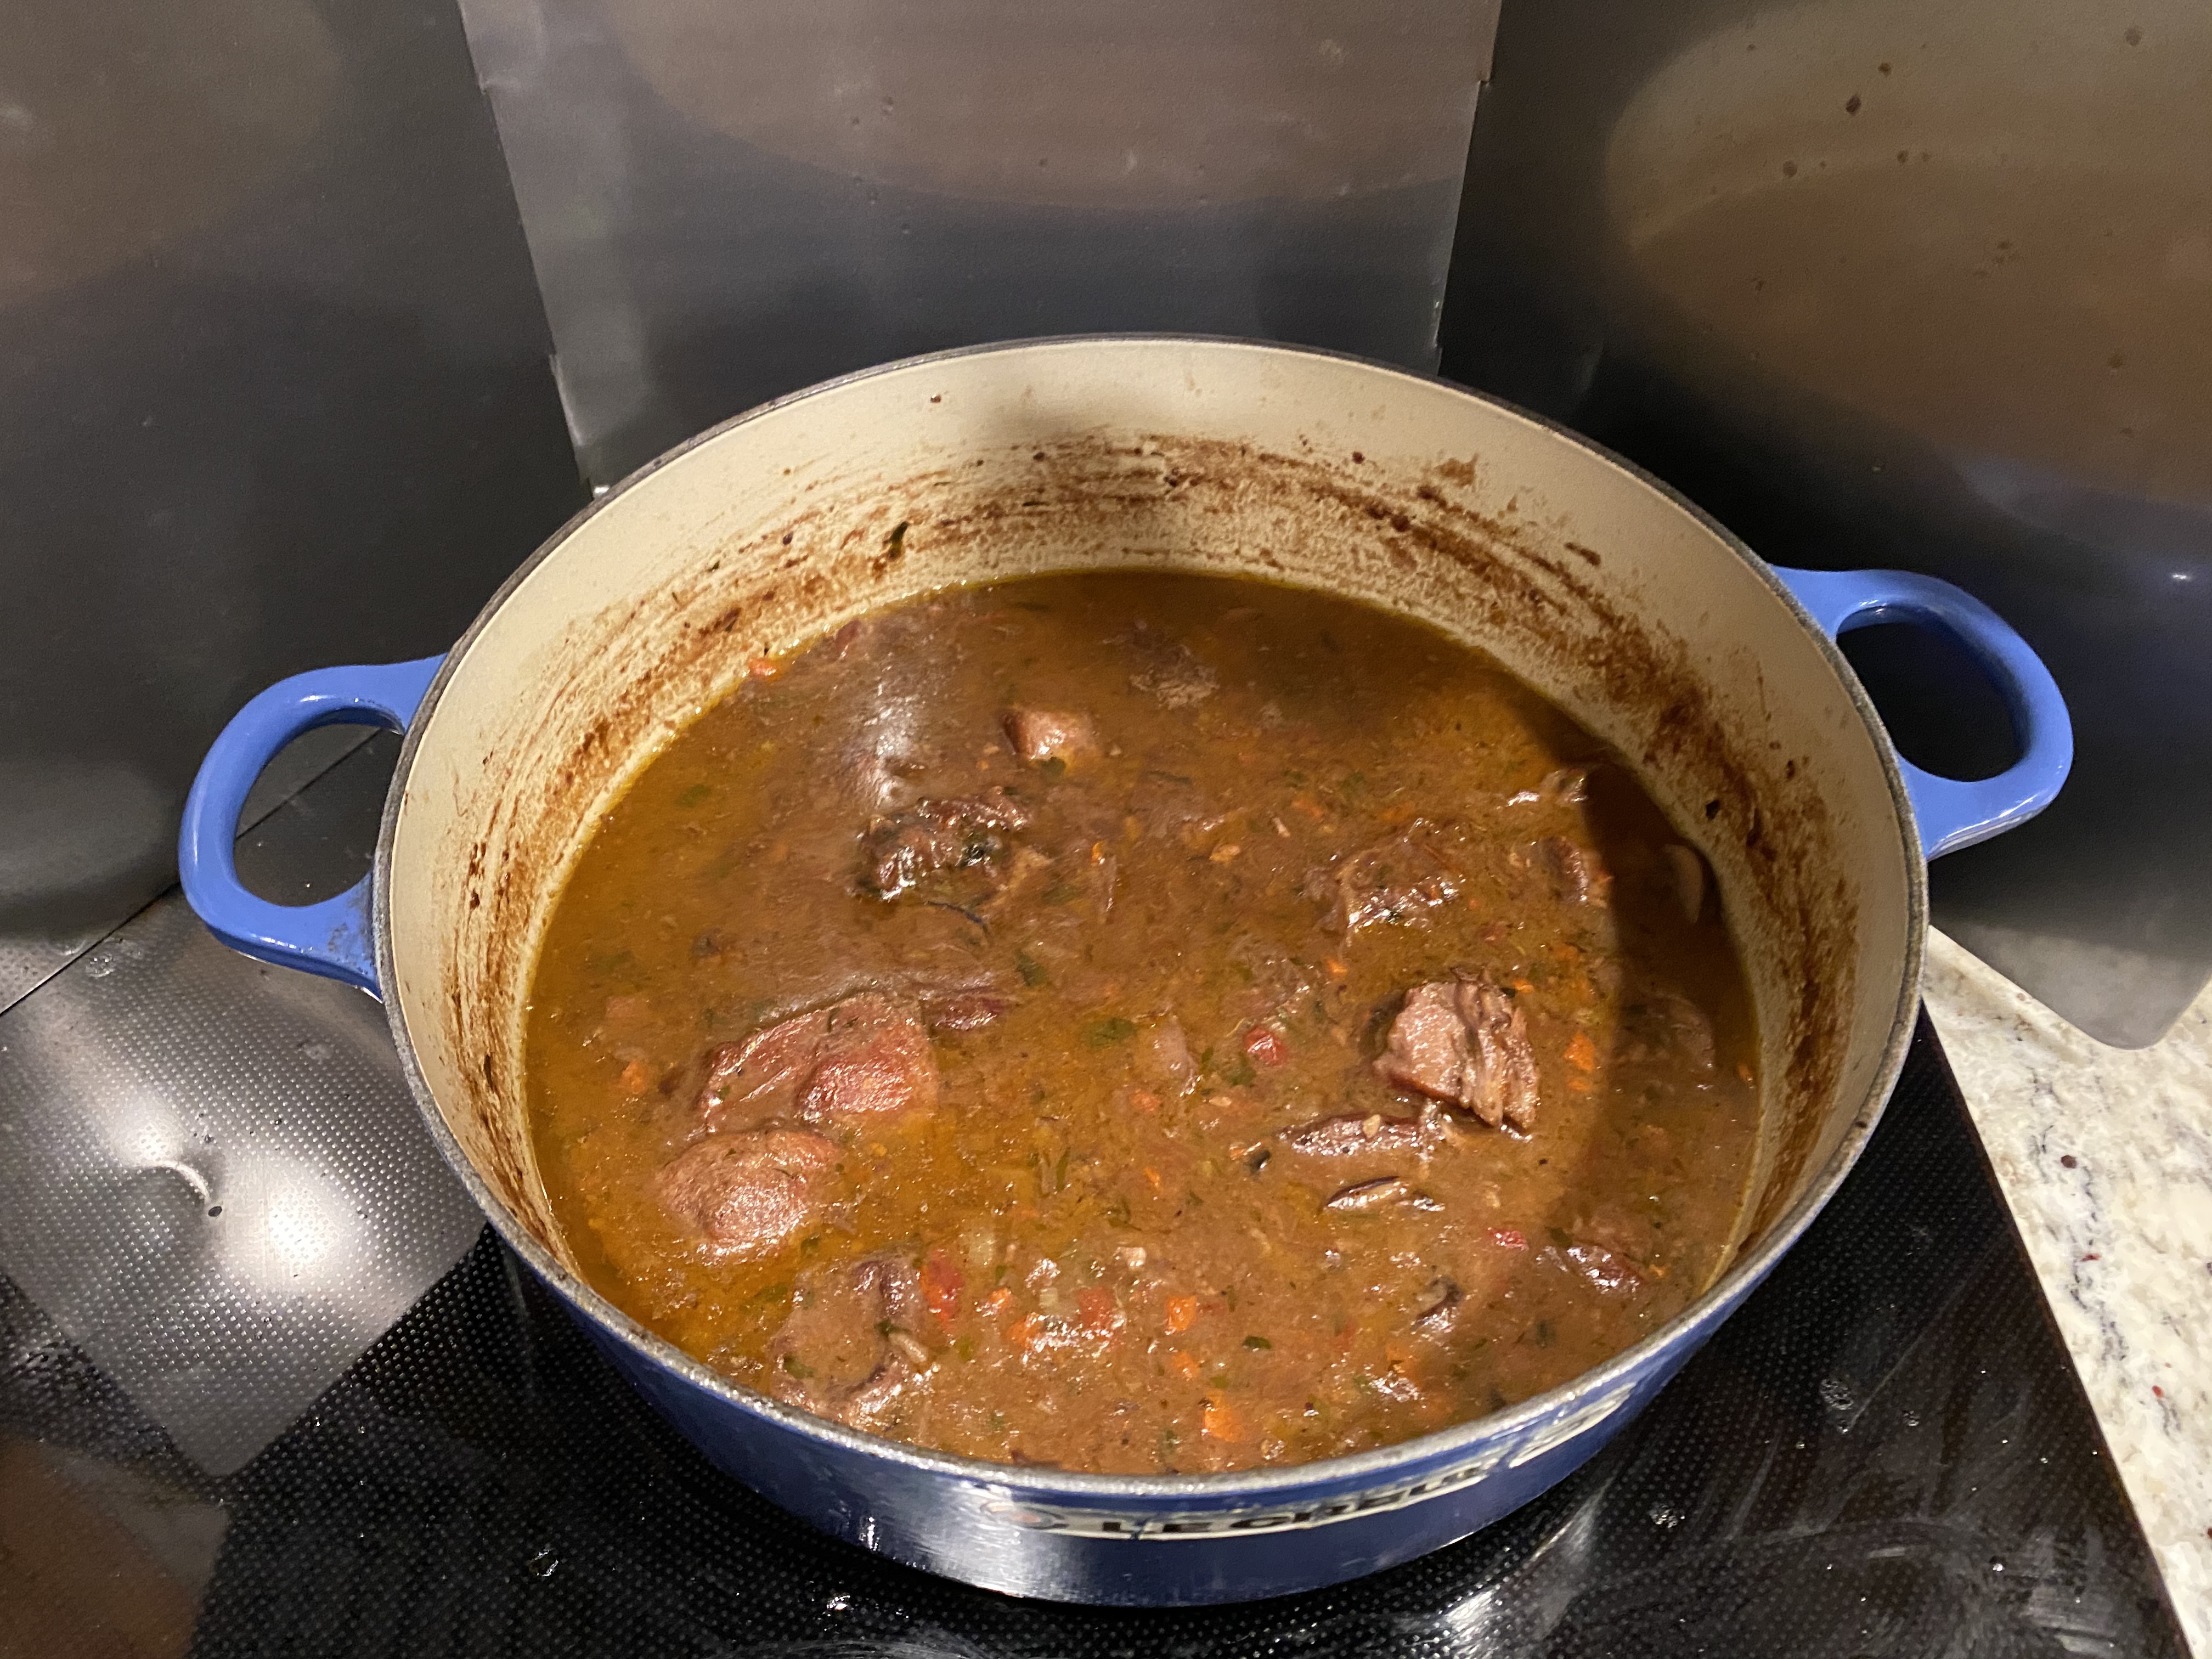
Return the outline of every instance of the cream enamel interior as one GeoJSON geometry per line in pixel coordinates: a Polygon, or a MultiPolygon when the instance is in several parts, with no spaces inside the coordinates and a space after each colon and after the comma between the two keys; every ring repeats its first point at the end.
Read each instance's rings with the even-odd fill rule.
{"type": "Polygon", "coordinates": [[[418,729],[385,856],[388,997],[442,1119],[497,1200],[565,1263],[531,1156],[520,1066],[522,1015],[538,935],[565,871],[603,807],[664,742],[765,653],[789,648],[866,610],[932,588],[1030,571],[1138,563],[1249,574],[1339,592],[1421,617],[1489,651],[1638,763],[1647,787],[1711,860],[1753,980],[1765,1060],[1766,1129],[1747,1224],[1754,1234],[1791,1207],[1879,1098],[1916,943],[1912,843],[1902,829],[1881,746],[1832,657],[1762,573],[1692,512],[1565,435],[1443,385],[1345,358],[1219,341],[1121,339],[1053,341],[927,359],[836,383],[736,421],[629,482],[555,540],[465,640],[418,729]]]}

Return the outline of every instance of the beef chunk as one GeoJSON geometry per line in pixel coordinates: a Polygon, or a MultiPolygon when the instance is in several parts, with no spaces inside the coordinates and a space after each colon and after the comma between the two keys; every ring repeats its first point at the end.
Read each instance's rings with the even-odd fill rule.
{"type": "Polygon", "coordinates": [[[1594,1244],[1577,1243],[1540,1253],[1540,1259],[1579,1277],[1600,1292],[1613,1295],[1632,1295],[1644,1289],[1644,1276],[1628,1259],[1615,1252],[1594,1244]]]}
{"type": "Polygon", "coordinates": [[[1462,1106],[1493,1127],[1502,1123],[1525,1133],[1531,1126],[1537,1099],[1537,1074],[1522,1013],[1514,1002],[1487,980],[1479,979],[1427,983],[1410,991],[1388,1035],[1386,1052],[1375,1062],[1377,1073],[1389,1084],[1462,1106]]]}
{"type": "Polygon", "coordinates": [[[1001,789],[994,789],[978,798],[925,800],[906,811],[873,821],[862,837],[863,867],[860,883],[864,890],[889,900],[943,872],[981,868],[988,877],[1006,869],[1012,850],[1012,836],[1029,825],[1029,813],[1001,789]]]}
{"type": "Polygon", "coordinates": [[[981,1029],[994,1022],[1012,1005],[1007,999],[984,992],[971,991],[951,994],[931,1003],[929,1009],[929,1027],[933,1031],[964,1032],[981,1029]]]}
{"type": "Polygon", "coordinates": [[[775,1397],[856,1427],[865,1428],[932,1366],[924,1333],[933,1331],[915,1264],[897,1255],[880,1254],[807,1271],[794,1285],[793,1307],[769,1346],[769,1390],[775,1397]]]}
{"type": "Polygon", "coordinates": [[[1391,1176],[1359,1182],[1340,1189],[1323,1202],[1325,1210],[1340,1212],[1361,1213],[1400,1205],[1431,1211],[1443,1208],[1434,1199],[1415,1188],[1400,1176],[1391,1176]]]}
{"type": "Polygon", "coordinates": [[[934,1058],[919,1011],[913,1004],[876,992],[863,992],[826,1008],[793,1017],[714,1052],[697,1113],[711,1130],[794,1117],[820,1127],[934,1106],[939,1085],[934,1058]]]}
{"type": "Polygon", "coordinates": [[[1626,1007],[1624,1024],[1627,1039],[1621,1057],[1632,1064],[1681,1060],[1700,1078],[1712,1075],[1716,1058],[1715,1038],[1711,1021],[1702,1010],[1688,999],[1668,992],[1648,994],[1626,1007]]]}
{"type": "Polygon", "coordinates": [[[1346,1114],[1321,1118],[1288,1133],[1285,1138],[1290,1150],[1310,1156],[1341,1158],[1372,1153],[1421,1154],[1426,1150],[1432,1133],[1426,1116],[1395,1117],[1376,1114],[1346,1114]]]}
{"type": "Polygon", "coordinates": [[[1539,850],[1561,896],[1575,902],[1603,906],[1608,902],[1612,878],[1598,854],[1562,837],[1553,836],[1539,842],[1539,850]]]}
{"type": "Polygon", "coordinates": [[[1406,831],[1371,845],[1308,876],[1306,895],[1327,906],[1322,925],[1336,931],[1353,932],[1383,922],[1419,922],[1425,913],[1458,896],[1462,879],[1430,844],[1431,826],[1418,819],[1406,831]]]}
{"type": "Polygon", "coordinates": [[[1213,695],[1219,684],[1217,672],[1183,643],[1158,636],[1139,626],[1129,641],[1140,665],[1129,678],[1132,688],[1153,696],[1170,710],[1192,707],[1213,695]]]}
{"type": "Polygon", "coordinates": [[[1006,714],[1003,727],[1016,754],[1029,764],[1040,765],[1056,760],[1066,764],[1097,750],[1094,732],[1087,718],[1082,714],[1030,708],[1013,708],[1006,714]]]}
{"type": "Polygon", "coordinates": [[[741,1257],[772,1251],[811,1221],[822,1206],[825,1181],[839,1155],[834,1142],[807,1130],[774,1128],[741,1133],[708,1136],[686,1150],[662,1169],[656,1180],[659,1196],[668,1212],[700,1230],[716,1255],[741,1257]]]}

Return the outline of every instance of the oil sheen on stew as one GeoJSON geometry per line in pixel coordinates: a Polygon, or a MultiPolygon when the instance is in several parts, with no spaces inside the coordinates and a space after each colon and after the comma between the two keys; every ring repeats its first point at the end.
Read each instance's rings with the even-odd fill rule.
{"type": "Polygon", "coordinates": [[[1744,983],[1708,872],[1613,754],[1490,660],[1421,626],[1343,599],[1238,580],[1115,573],[1039,578],[938,594],[878,613],[753,674],[654,759],[597,829],[552,916],[534,981],[527,1053],[534,1134],[558,1218],[590,1282],[647,1326],[738,1381],[854,1427],[984,1458],[1110,1472],[1218,1471],[1361,1451],[1472,1418],[1558,1384],[1637,1340],[1695,1298],[1732,1249],[1755,1138],[1754,1038],[1744,983]]]}

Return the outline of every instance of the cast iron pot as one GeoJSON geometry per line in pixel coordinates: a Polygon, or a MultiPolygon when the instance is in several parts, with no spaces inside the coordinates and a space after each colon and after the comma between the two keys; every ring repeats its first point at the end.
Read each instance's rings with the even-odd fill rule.
{"type": "Polygon", "coordinates": [[[185,894],[216,933],[248,955],[345,980],[380,995],[430,1132],[509,1246],[560,1296],[632,1384],[720,1467],[818,1528],[926,1570],[1014,1594],[1121,1604],[1192,1604],[1275,1595],[1353,1577],[1435,1549],[1507,1513],[1582,1464],[1650,1399],[1801,1234],[1857,1157],[1893,1085],[1916,1012],[1925,922],[1925,859],[2020,823],[2051,799],[2071,763],[2071,732],[2057,687],[2018,635],[1957,588],[1905,573],[1778,571],[1668,490],[1574,435],[1464,390],[1341,356],[1207,338],[1111,337],[1039,341],[921,358],[831,382],[738,417],[645,469],[578,516],[521,568],[445,658],[302,674],[256,696],[217,739],[189,797],[180,848],[185,894]],[[1419,617],[1488,651],[1630,758],[1679,831],[1709,857],[1752,983],[1759,1024],[1765,1128],[1731,1264],[1686,1311],[1628,1350],[1557,1389],[1486,1417],[1362,1455],[1218,1476],[1105,1476],[981,1462],[858,1433],[741,1388],[644,1329],[582,1281],[548,1208],[526,1121],[521,1021],[538,940],[566,870],[609,803],[664,744],[765,654],[786,651],[873,608],[932,589],[1033,572],[1110,566],[1234,573],[1334,592],[1419,617]],[[261,765],[301,729],[339,720],[405,731],[370,878],[339,899],[288,908],[245,893],[231,861],[240,805],[261,765]],[[2009,702],[2023,756],[1999,778],[1962,784],[1901,763],[1832,639],[1854,623],[1903,616],[1949,629],[1979,654],[2009,702]]]}

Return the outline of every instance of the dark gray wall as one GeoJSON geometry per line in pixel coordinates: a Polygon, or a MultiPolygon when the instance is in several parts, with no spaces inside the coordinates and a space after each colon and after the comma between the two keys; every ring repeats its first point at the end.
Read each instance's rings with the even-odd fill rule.
{"type": "Polygon", "coordinates": [[[420,656],[448,643],[507,572],[582,499],[549,367],[546,332],[499,149],[450,0],[181,0],[156,7],[116,0],[45,7],[9,1],[0,21],[0,1007],[172,882],[176,815],[200,754],[236,706],[271,679],[317,665],[420,656]]]}
{"type": "MultiPolygon", "coordinates": [[[[2212,13],[2193,0],[2092,8],[2051,0],[1834,0],[1771,9],[1742,0],[1508,0],[1476,128],[1443,335],[1445,373],[1563,419],[1674,483],[1778,563],[1911,568],[1960,582],[2005,614],[2050,662],[2076,720],[2078,764],[2060,801],[2027,829],[1937,861],[1931,876],[1937,924],[2095,1036],[2129,1046],[2155,1040],[2212,971],[2212,13]]],[[[2011,745],[1988,688],[1944,647],[1870,633],[1852,647],[1908,755],[1962,776],[2001,768],[2011,745]]]]}

